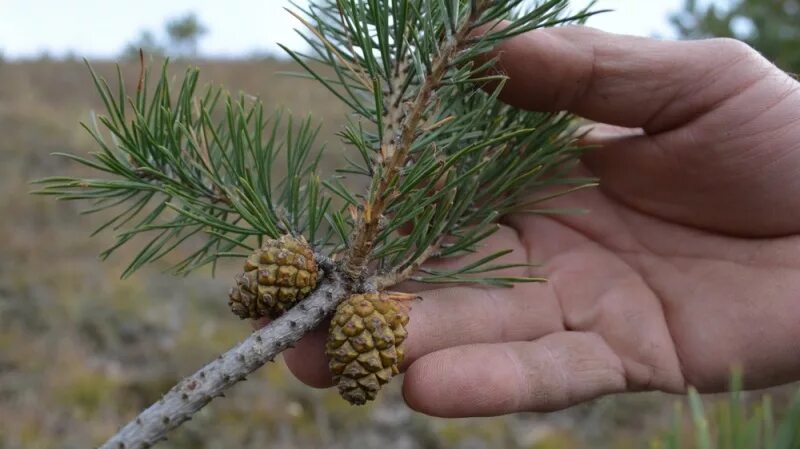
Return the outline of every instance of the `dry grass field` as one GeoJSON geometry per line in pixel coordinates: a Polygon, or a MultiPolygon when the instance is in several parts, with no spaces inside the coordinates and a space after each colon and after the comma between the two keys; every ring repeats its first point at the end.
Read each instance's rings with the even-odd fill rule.
{"type": "MultiPolygon", "coordinates": [[[[0,449],[86,448],[96,445],[172,385],[250,332],[248,325],[235,319],[226,308],[226,292],[237,266],[223,265],[214,279],[204,270],[180,280],[161,273],[167,264],[150,266],[125,281],[119,278],[132,252],[126,248],[102,264],[96,256],[114,240],[108,232],[89,239],[90,232],[103,217],[79,215],[80,205],[29,195],[31,179],[80,171],[75,164],[49,155],[54,151],[84,154],[95,149],[89,136],[78,125],[102,106],[85,67],[80,61],[0,62],[0,449]]],[[[608,398],[565,412],[545,416],[528,414],[492,419],[439,420],[413,413],[403,405],[396,382],[375,404],[359,408],[348,407],[334,392],[308,389],[289,376],[282,365],[275,362],[236,387],[226,398],[217,400],[163,444],[162,448],[461,448],[644,448],[648,437],[667,427],[674,397],[647,394],[608,398]]],[[[331,162],[341,149],[333,134],[346,120],[345,110],[315,83],[276,75],[280,71],[297,69],[288,63],[266,60],[200,62],[202,80],[261,97],[267,106],[284,106],[301,116],[311,112],[323,123],[323,136],[329,143],[331,162]]],[[[95,69],[113,79],[113,63],[95,62],[95,69]]],[[[129,81],[135,82],[139,66],[126,64],[121,68],[129,81]]],[[[181,63],[171,67],[175,76],[182,73],[181,63]]]]}

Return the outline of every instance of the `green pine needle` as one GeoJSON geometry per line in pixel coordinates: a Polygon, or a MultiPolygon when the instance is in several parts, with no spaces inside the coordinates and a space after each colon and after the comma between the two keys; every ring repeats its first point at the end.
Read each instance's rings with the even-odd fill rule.
{"type": "MultiPolygon", "coordinates": [[[[62,155],[103,175],[97,179],[55,177],[39,181],[38,193],[91,203],[85,213],[107,212],[109,218],[96,231],[116,231],[118,241],[102,254],[105,259],[124,245],[140,245],[123,276],[183,248],[189,252],[170,269],[181,275],[225,257],[241,256],[263,240],[288,233],[305,236],[318,251],[330,257],[347,251],[366,201],[376,201],[378,183],[386,176],[385,158],[390,145],[406,145],[404,166],[385,186],[381,224],[368,258],[381,274],[413,271],[426,256],[453,257],[477,251],[496,230],[498,217],[515,211],[545,214],[576,213],[571,209],[550,209],[537,202],[522,203],[533,191],[548,191],[538,198],[544,200],[594,185],[594,180],[572,178],[570,172],[581,152],[570,115],[518,111],[497,99],[506,79],[492,70],[493,60],[481,56],[505,39],[534,29],[580,22],[593,13],[588,10],[569,15],[567,0],[544,0],[529,8],[523,0],[496,2],[455,0],[316,0],[295,14],[310,49],[309,54],[285,50],[307,72],[299,76],[319,82],[350,108],[354,118],[338,135],[350,151],[330,179],[321,177],[319,163],[324,148],[315,144],[319,129],[310,118],[298,121],[283,112],[267,113],[260,101],[242,95],[234,97],[218,88],[201,88],[197,69],[189,69],[174,83],[165,63],[155,76],[145,69],[136,92],[126,92],[121,71],[113,86],[89,69],[106,111],[85,126],[99,149],[88,157],[62,155]],[[503,29],[492,27],[479,38],[472,31],[498,20],[508,21],[503,29]],[[421,120],[410,125],[406,120],[411,107],[420,100],[421,120]],[[351,186],[365,184],[352,178],[367,178],[368,190],[360,193],[351,186]],[[431,82],[432,70],[445,63],[440,79],[431,82]]],[[[490,273],[509,266],[496,261],[500,252],[451,272],[430,272],[418,278],[426,282],[476,282],[503,286],[542,280],[534,277],[494,277],[490,273]]]]}

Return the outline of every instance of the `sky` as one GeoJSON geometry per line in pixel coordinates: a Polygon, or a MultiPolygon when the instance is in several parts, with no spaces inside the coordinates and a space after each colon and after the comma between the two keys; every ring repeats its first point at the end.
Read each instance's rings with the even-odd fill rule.
{"type": "MultiPolygon", "coordinates": [[[[114,58],[126,44],[135,40],[143,30],[150,30],[160,37],[166,20],[194,11],[210,31],[200,42],[200,53],[211,56],[234,57],[268,53],[280,54],[277,41],[293,48],[300,48],[302,43],[293,30],[298,23],[282,9],[290,4],[286,0],[71,0],[0,0],[0,54],[11,59],[34,57],[44,54],[59,57],[67,54],[90,58],[114,58]]],[[[684,0],[598,0],[598,8],[616,10],[590,19],[589,25],[615,32],[636,35],[669,37],[673,35],[667,20],[667,14],[680,8],[684,0]]],[[[576,8],[585,5],[590,0],[572,0],[576,8]]]]}

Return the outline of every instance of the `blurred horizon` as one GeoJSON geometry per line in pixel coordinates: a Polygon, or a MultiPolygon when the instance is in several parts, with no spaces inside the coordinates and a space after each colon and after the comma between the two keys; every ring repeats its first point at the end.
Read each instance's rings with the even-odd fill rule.
{"type": "MultiPolygon", "coordinates": [[[[199,39],[198,56],[211,59],[237,59],[258,56],[282,57],[283,53],[276,43],[280,42],[292,48],[304,48],[303,41],[294,30],[299,23],[283,9],[291,6],[290,0],[269,0],[262,2],[231,0],[223,3],[210,0],[175,0],[168,2],[153,0],[141,0],[137,2],[103,2],[99,0],[74,0],[70,2],[55,2],[51,0],[5,0],[0,7],[0,57],[9,60],[37,59],[42,57],[63,58],[116,59],[120,57],[127,45],[133,43],[145,32],[151,32],[159,41],[165,37],[164,26],[171,19],[193,13],[209,31],[199,39]]],[[[669,13],[679,10],[684,0],[656,0],[649,2],[634,0],[598,0],[595,8],[614,10],[591,18],[587,25],[614,32],[644,36],[675,37],[675,33],[668,21],[669,13]]],[[[571,0],[574,9],[579,9],[589,4],[590,0],[571,0]]],[[[297,0],[296,4],[305,5],[308,0],[297,0]]]]}

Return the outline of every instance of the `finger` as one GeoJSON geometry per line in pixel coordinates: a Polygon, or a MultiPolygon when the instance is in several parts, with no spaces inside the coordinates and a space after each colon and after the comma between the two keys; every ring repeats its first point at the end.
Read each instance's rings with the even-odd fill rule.
{"type": "MultiPolygon", "coordinates": [[[[409,335],[406,345],[406,366],[421,356],[448,347],[477,343],[490,343],[521,340],[529,340],[563,329],[561,311],[550,289],[543,285],[519,284],[514,288],[497,288],[461,285],[452,287],[431,289],[424,284],[411,285],[403,284],[404,292],[407,287],[420,294],[423,300],[412,307],[410,321],[408,327],[409,335]]],[[[502,224],[497,232],[485,240],[478,251],[461,257],[433,260],[425,267],[441,270],[453,269],[478,261],[493,252],[508,249],[515,250],[493,262],[497,264],[525,264],[529,262],[528,254],[515,229],[502,224]]],[[[521,266],[488,273],[497,276],[531,276],[529,267],[521,266]]]]}
{"type": "MultiPolygon", "coordinates": [[[[701,158],[703,152],[691,148],[696,135],[689,132],[673,131],[651,136],[640,129],[625,128],[611,125],[599,124],[592,126],[580,143],[594,149],[585,153],[581,159],[590,172],[601,180],[601,189],[608,195],[637,210],[689,225],[710,228],[707,217],[717,220],[715,210],[721,210],[702,203],[707,199],[696,192],[708,191],[709,175],[697,176],[701,161],[693,162],[692,158],[701,158]],[[706,212],[698,215],[698,209],[706,212]],[[693,166],[696,170],[686,169],[693,166]]],[[[720,172],[725,163],[719,163],[707,173],[720,172]]],[[[719,182],[719,178],[712,181],[719,182]]]]}
{"type": "MultiPolygon", "coordinates": [[[[406,365],[421,356],[447,347],[475,343],[486,343],[537,338],[547,333],[563,329],[560,309],[548,289],[535,285],[520,285],[512,289],[499,289],[458,286],[431,290],[431,284],[413,283],[404,283],[399,290],[421,293],[423,300],[412,305],[408,328],[409,336],[406,342],[406,365]]],[[[333,385],[324,349],[328,329],[326,325],[306,336],[291,350],[286,352],[284,359],[291,372],[301,381],[313,387],[324,388],[333,385]]],[[[446,270],[462,266],[481,259],[491,252],[509,249],[515,250],[496,260],[495,264],[528,264],[528,257],[516,231],[508,226],[500,226],[499,230],[482,242],[479,250],[461,257],[435,260],[425,266],[439,270],[446,270]]],[[[490,273],[499,276],[529,276],[528,267],[516,267],[490,273]]]]}
{"type": "MultiPolygon", "coordinates": [[[[327,357],[324,352],[324,348],[328,333],[329,325],[328,319],[322,325],[308,333],[292,347],[282,353],[285,363],[294,376],[304,383],[315,388],[326,388],[333,385],[332,378],[328,366],[327,357]]],[[[256,320],[252,320],[251,323],[254,329],[259,329],[265,326],[271,321],[267,318],[263,318],[256,320]]]]}
{"type": "Polygon", "coordinates": [[[462,346],[437,352],[422,358],[408,368],[404,380],[403,391],[406,402],[415,410],[434,416],[447,417],[491,416],[524,411],[554,411],[607,394],[626,391],[625,373],[620,360],[598,335],[590,333],[558,332],[532,342],[523,342],[462,346]]]}
{"type": "Polygon", "coordinates": [[[686,176],[685,161],[675,155],[681,151],[664,151],[663,147],[678,150],[685,147],[688,142],[679,142],[675,141],[684,133],[672,132],[649,136],[640,128],[629,128],[599,123],[584,127],[581,131],[583,135],[580,144],[593,149],[582,156],[582,162],[592,175],[600,177],[603,190],[609,193],[624,197],[624,201],[639,209],[650,210],[650,204],[642,204],[642,198],[648,199],[651,203],[665,203],[667,196],[673,196],[677,193],[692,192],[695,186],[687,181],[679,182],[686,176]]]}
{"type": "MultiPolygon", "coordinates": [[[[455,257],[433,258],[426,262],[423,267],[430,270],[443,271],[454,270],[478,261],[496,252],[507,250],[513,251],[494,261],[493,264],[503,265],[510,264],[516,264],[520,266],[507,268],[486,273],[486,275],[496,276],[523,277],[530,275],[528,267],[520,265],[529,264],[526,252],[520,242],[518,231],[506,225],[500,225],[497,231],[479,243],[476,251],[455,257]]],[[[410,281],[405,281],[392,289],[411,293],[422,292],[440,288],[444,284],[440,284],[410,281]]]]}
{"type": "Polygon", "coordinates": [[[547,334],[563,330],[563,322],[558,304],[544,285],[521,285],[511,289],[460,287],[436,290],[422,294],[423,300],[412,307],[408,330],[405,366],[426,355],[447,348],[472,344],[532,340],[547,334]]]}
{"type": "Polygon", "coordinates": [[[509,77],[501,96],[503,100],[522,108],[541,111],[556,111],[567,110],[596,121],[627,127],[641,127],[651,134],[671,129],[692,120],[759,79],[772,68],[771,64],[743,43],[728,39],[693,41],[667,41],[612,34],[581,26],[572,26],[538,30],[520,35],[499,45],[494,53],[499,59],[496,69],[509,77]]]}
{"type": "Polygon", "coordinates": [[[625,139],[630,139],[644,135],[644,131],[639,128],[629,128],[599,123],[589,125],[585,125],[578,130],[577,134],[583,136],[578,143],[582,146],[593,147],[604,147],[610,144],[613,144],[625,139]]]}
{"type": "Polygon", "coordinates": [[[326,323],[306,335],[292,348],[283,353],[284,360],[292,374],[302,382],[314,388],[326,388],[333,385],[332,376],[328,366],[328,359],[325,353],[325,344],[328,336],[329,322],[326,323]]]}
{"type": "MultiPolygon", "coordinates": [[[[713,117],[707,116],[681,129],[650,136],[639,129],[629,129],[600,124],[593,126],[582,142],[595,150],[583,154],[582,161],[594,176],[600,177],[602,192],[636,210],[682,224],[723,233],[750,237],[786,235],[796,233],[799,213],[778,213],[774,211],[800,211],[791,195],[775,195],[775,186],[780,185],[787,191],[798,185],[796,171],[786,168],[800,165],[794,146],[777,144],[794,130],[785,126],[786,119],[800,118],[800,114],[794,112],[770,118],[763,116],[747,125],[735,127],[732,123],[741,115],[738,111],[759,111],[764,99],[738,98],[728,102],[729,114],[720,109],[719,123],[708,125],[713,117]],[[758,144],[749,136],[758,136],[758,144]]],[[[767,99],[780,95],[762,90],[767,99]]]]}
{"type": "Polygon", "coordinates": [[[263,317],[258,319],[252,320],[250,320],[250,323],[254,331],[262,328],[269,324],[270,320],[269,318],[263,317]]]}
{"type": "MultiPolygon", "coordinates": [[[[556,301],[549,296],[549,288],[538,285],[508,289],[490,289],[466,287],[445,288],[422,293],[423,300],[412,304],[405,350],[404,367],[425,355],[447,348],[471,344],[531,340],[553,332],[562,331],[563,325],[560,309],[556,301]]],[[[291,372],[301,381],[313,387],[324,388],[333,385],[324,349],[329,326],[325,325],[304,337],[294,348],[285,352],[284,359],[291,372]]]]}

